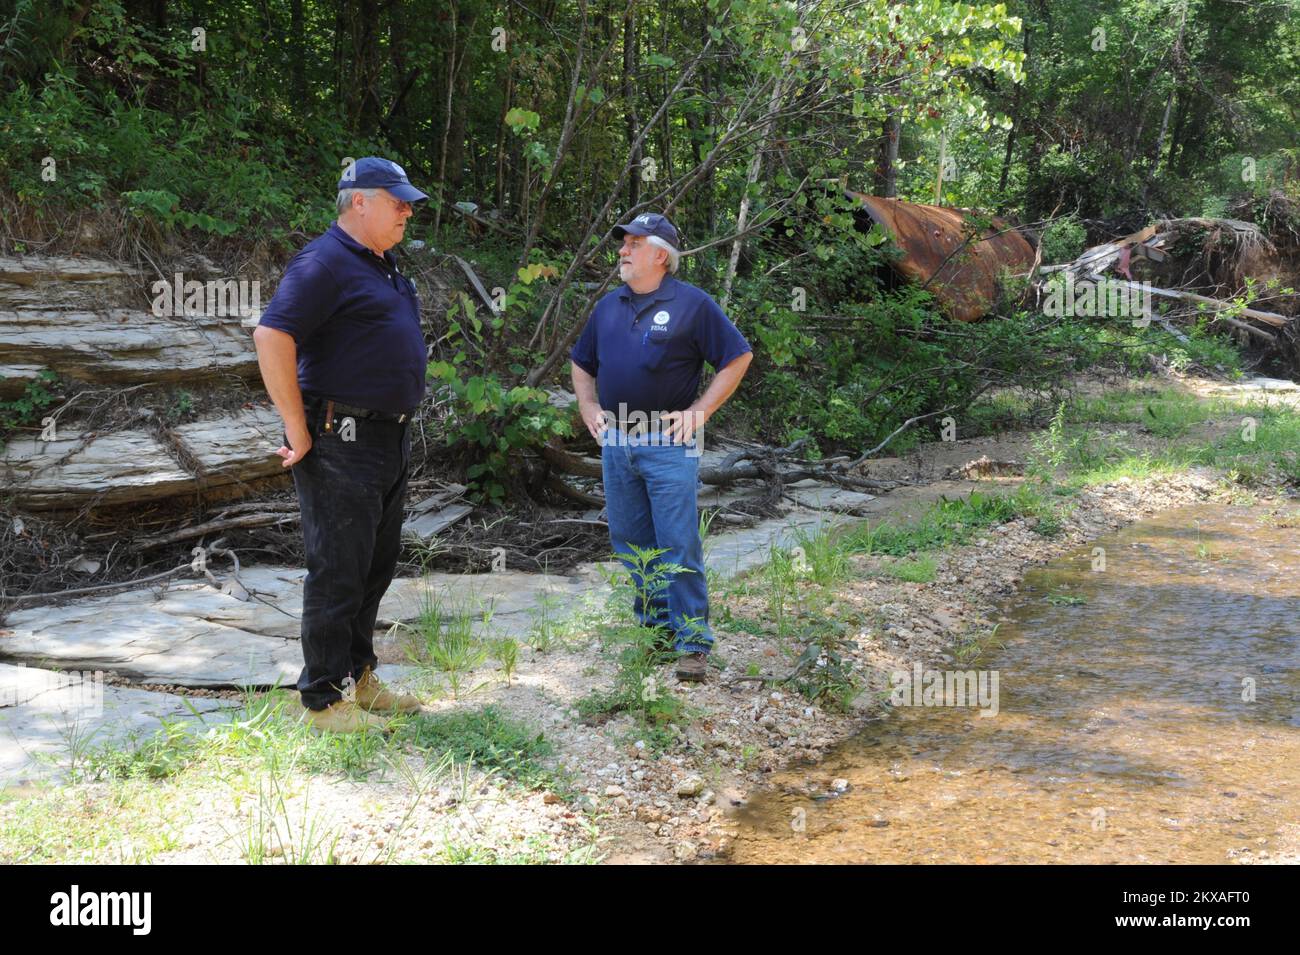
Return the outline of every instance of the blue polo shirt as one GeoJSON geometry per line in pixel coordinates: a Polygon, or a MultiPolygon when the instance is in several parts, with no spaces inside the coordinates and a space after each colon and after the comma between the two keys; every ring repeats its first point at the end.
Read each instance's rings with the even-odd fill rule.
{"type": "Polygon", "coordinates": [[[394,255],[389,251],[381,258],[349,236],[334,222],[326,233],[308,243],[290,262],[259,324],[292,334],[297,346],[299,386],[305,396],[324,397],[371,410],[402,412],[416,407],[425,393],[427,354],[419,318],[419,299],[413,283],[399,273],[394,255]]]}
{"type": "Polygon", "coordinates": [[[659,287],[638,308],[626,284],[599,299],[571,352],[572,361],[596,379],[600,407],[617,414],[623,404],[628,412],[661,412],[686,410],[698,396],[704,361],[718,370],[753,348],[708,293],[666,274],[659,287]]]}

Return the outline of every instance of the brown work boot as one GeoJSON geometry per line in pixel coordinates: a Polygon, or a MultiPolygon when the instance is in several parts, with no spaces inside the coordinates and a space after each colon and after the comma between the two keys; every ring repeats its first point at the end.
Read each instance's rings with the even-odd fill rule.
{"type": "Polygon", "coordinates": [[[301,720],[321,732],[339,733],[382,732],[387,729],[387,721],[381,717],[372,715],[359,707],[354,703],[346,700],[339,700],[321,710],[305,709],[301,720]]]}
{"type": "Polygon", "coordinates": [[[676,667],[676,675],[679,681],[686,682],[703,682],[706,678],[708,666],[708,658],[706,653],[700,652],[691,652],[683,654],[678,660],[676,667]]]}
{"type": "Polygon", "coordinates": [[[418,712],[423,708],[420,700],[413,695],[396,692],[388,688],[376,677],[369,667],[363,670],[361,678],[356,682],[354,702],[367,711],[374,712],[407,713],[418,712]]]}

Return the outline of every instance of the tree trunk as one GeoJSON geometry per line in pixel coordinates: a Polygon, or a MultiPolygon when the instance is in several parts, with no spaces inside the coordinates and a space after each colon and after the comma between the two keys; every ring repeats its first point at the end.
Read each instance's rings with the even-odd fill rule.
{"type": "MultiPolygon", "coordinates": [[[[507,204],[505,174],[506,139],[506,126],[505,117],[511,107],[513,92],[515,63],[513,57],[508,61],[505,91],[497,127],[496,154],[496,209],[504,211],[507,204]]],[[[512,29],[513,23],[508,21],[507,31],[512,29]]]]}
{"type": "Polygon", "coordinates": [[[303,15],[302,0],[292,0],[290,7],[291,59],[291,86],[295,102],[302,104],[305,100],[305,64],[303,15]]]}
{"type": "Polygon", "coordinates": [[[897,196],[897,186],[896,182],[897,170],[896,166],[899,152],[899,141],[901,133],[901,112],[897,109],[892,109],[885,120],[879,145],[875,187],[877,196],[889,198],[897,196]]]}
{"type": "Polygon", "coordinates": [[[1030,29],[1027,22],[1022,22],[1022,50],[1024,55],[1025,75],[1022,83],[1017,85],[1013,94],[1012,115],[1012,124],[1007,134],[1005,153],[999,180],[998,192],[999,196],[999,211],[1005,211],[1008,205],[1005,197],[1009,176],[1009,171],[1013,159],[1016,135],[1022,120],[1021,114],[1023,109],[1024,87],[1029,81],[1028,65],[1030,54],[1030,29]]]}
{"type": "MultiPolygon", "coordinates": [[[[473,45],[466,41],[457,67],[455,84],[456,94],[454,98],[448,147],[447,182],[444,192],[454,201],[456,193],[463,185],[465,160],[465,135],[468,107],[471,100],[470,89],[470,80],[473,70],[465,67],[473,45]]],[[[473,35],[476,17],[471,17],[463,31],[468,37],[473,35]]]]}
{"type": "Polygon", "coordinates": [[[636,16],[634,10],[630,10],[624,24],[623,65],[623,86],[626,136],[629,147],[632,151],[633,173],[628,179],[628,200],[629,208],[638,204],[640,192],[642,150],[636,141],[640,126],[637,115],[636,104],[636,90],[634,79],[637,66],[636,45],[636,16]]]}
{"type": "Polygon", "coordinates": [[[1159,169],[1173,104],[1183,70],[1184,51],[1183,47],[1187,10],[1187,3],[1180,4],[1180,21],[1177,35],[1171,53],[1171,63],[1170,70],[1173,83],[1167,98],[1153,155],[1153,163],[1148,178],[1148,187],[1154,179],[1159,169]]]}
{"type": "Polygon", "coordinates": [[[444,124],[440,150],[439,166],[436,185],[433,231],[435,238],[439,233],[443,208],[447,200],[448,192],[446,188],[446,168],[449,138],[451,133],[454,92],[456,81],[456,50],[458,11],[458,4],[454,3],[450,5],[451,11],[451,23],[448,53],[446,63],[447,71],[444,124]]]}
{"type": "Polygon", "coordinates": [[[768,137],[768,132],[779,108],[784,90],[784,84],[793,54],[788,50],[783,57],[780,73],[775,77],[766,115],[759,127],[754,152],[747,171],[745,191],[741,199],[737,217],[736,236],[733,242],[719,305],[725,311],[737,271],[751,204],[751,189],[757,182],[761,166],[763,153],[768,137]]]}

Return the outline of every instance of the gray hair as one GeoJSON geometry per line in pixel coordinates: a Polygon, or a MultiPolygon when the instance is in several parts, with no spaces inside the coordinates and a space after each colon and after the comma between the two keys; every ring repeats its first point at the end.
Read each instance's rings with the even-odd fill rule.
{"type": "Polygon", "coordinates": [[[352,204],[352,198],[355,194],[360,193],[368,199],[373,199],[378,192],[378,188],[346,188],[339,191],[337,197],[336,205],[338,214],[341,215],[351,208],[352,204]]]}
{"type": "Polygon", "coordinates": [[[669,273],[674,274],[678,271],[680,256],[680,252],[666,241],[658,236],[651,235],[646,237],[646,243],[653,246],[664,249],[668,254],[667,264],[669,273]]]}

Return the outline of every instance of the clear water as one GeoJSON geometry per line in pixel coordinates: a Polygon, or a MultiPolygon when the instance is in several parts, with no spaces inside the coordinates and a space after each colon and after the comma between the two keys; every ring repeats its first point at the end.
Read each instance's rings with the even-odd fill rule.
{"type": "Polygon", "coordinates": [[[813,769],[791,769],[739,813],[731,861],[861,863],[1219,863],[1295,851],[1300,841],[1300,584],[1296,521],[1262,508],[1193,507],[1174,511],[1131,526],[1031,573],[1005,612],[1009,617],[979,660],[947,666],[998,672],[997,715],[981,716],[975,706],[899,706],[813,769]],[[1105,568],[1095,571],[1095,546],[1105,549],[1105,568]],[[832,794],[836,778],[849,783],[844,793],[832,794]]]}

